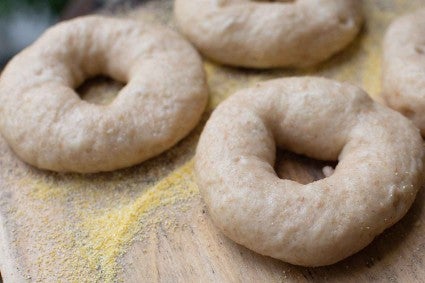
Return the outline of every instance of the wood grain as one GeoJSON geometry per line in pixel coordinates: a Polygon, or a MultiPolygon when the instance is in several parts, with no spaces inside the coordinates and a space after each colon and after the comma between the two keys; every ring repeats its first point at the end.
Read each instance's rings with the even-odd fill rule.
{"type": "MultiPolygon", "coordinates": [[[[16,157],[4,141],[0,138],[0,269],[6,283],[11,282],[425,282],[425,234],[424,209],[425,193],[422,189],[408,214],[398,223],[387,230],[362,251],[334,265],[318,268],[303,268],[259,255],[229,240],[215,228],[196,189],[191,171],[191,162],[199,135],[205,122],[215,106],[237,89],[254,84],[258,81],[281,76],[316,74],[354,83],[366,89],[375,99],[379,99],[381,38],[388,23],[398,15],[425,5],[424,0],[365,0],[366,23],[360,36],[344,51],[318,67],[306,70],[275,70],[257,71],[229,68],[206,61],[205,65],[210,91],[209,107],[197,128],[176,146],[157,157],[134,167],[109,173],[83,175],[73,174],[60,174],[38,170],[25,164],[16,157]]],[[[276,171],[280,177],[307,183],[324,177],[322,171],[323,166],[336,166],[335,162],[317,161],[282,150],[277,153],[276,171]]],[[[172,2],[166,0],[149,1],[139,10],[130,9],[130,17],[173,26],[171,16],[172,2]]],[[[107,104],[114,96],[121,86],[101,79],[80,89],[82,98],[94,103],[107,104]]]]}

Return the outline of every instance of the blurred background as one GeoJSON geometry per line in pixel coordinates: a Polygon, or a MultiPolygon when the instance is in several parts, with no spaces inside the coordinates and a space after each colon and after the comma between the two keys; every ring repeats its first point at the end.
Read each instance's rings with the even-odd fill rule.
{"type": "Polygon", "coordinates": [[[0,70],[12,56],[30,44],[48,27],[58,21],[72,18],[81,15],[87,14],[100,9],[113,9],[125,2],[138,2],[136,1],[104,0],[0,0],[0,70]]]}

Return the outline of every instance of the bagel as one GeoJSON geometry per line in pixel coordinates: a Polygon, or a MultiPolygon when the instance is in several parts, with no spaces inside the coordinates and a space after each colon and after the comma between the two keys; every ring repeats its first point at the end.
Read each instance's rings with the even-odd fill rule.
{"type": "Polygon", "coordinates": [[[416,126],[420,129],[423,136],[425,136],[425,8],[413,13],[402,17],[393,22],[388,29],[384,38],[383,47],[383,98],[388,106],[400,112],[414,122],[416,126]]]}
{"type": "Polygon", "coordinates": [[[398,113],[375,102],[362,90],[354,86],[321,78],[307,77],[271,80],[237,92],[217,107],[208,121],[201,135],[195,158],[195,171],[199,188],[213,221],[223,233],[233,240],[259,253],[297,265],[310,266],[328,265],[339,261],[363,248],[385,229],[397,222],[409,209],[423,181],[424,148],[422,138],[413,123],[398,113]],[[329,177],[304,185],[290,180],[279,179],[274,169],[276,146],[320,160],[339,160],[338,164],[329,177]]]}
{"type": "Polygon", "coordinates": [[[26,162],[40,168],[56,171],[88,173],[113,170],[137,164],[160,153],[174,145],[192,130],[199,120],[207,102],[206,80],[201,59],[194,48],[178,34],[165,28],[143,24],[134,21],[97,16],[88,16],[57,24],[45,32],[36,42],[13,58],[6,67],[0,78],[0,131],[16,154],[26,162]],[[126,84],[110,105],[95,105],[82,100],[74,90],[86,79],[98,75],[105,75],[126,84]]]}
{"type": "Polygon", "coordinates": [[[220,63],[236,66],[255,68],[292,67],[306,67],[317,64],[327,59],[350,43],[354,38],[360,29],[362,21],[361,0],[319,0],[273,1],[226,0],[176,0],[174,8],[175,18],[180,29],[201,52],[208,57],[220,63]]]}

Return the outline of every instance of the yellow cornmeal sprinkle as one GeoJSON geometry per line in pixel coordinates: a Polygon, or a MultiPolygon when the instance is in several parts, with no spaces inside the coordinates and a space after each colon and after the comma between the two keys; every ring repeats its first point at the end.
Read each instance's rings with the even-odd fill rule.
{"type": "Polygon", "coordinates": [[[375,99],[380,96],[381,88],[380,76],[381,74],[381,51],[377,48],[369,48],[368,60],[365,63],[365,72],[371,75],[364,76],[363,83],[363,87],[370,96],[375,99]]]}
{"type": "MultiPolygon", "coordinates": [[[[78,179],[70,182],[56,183],[48,178],[42,178],[36,181],[31,178],[24,178],[20,180],[20,184],[31,188],[28,195],[35,201],[32,205],[34,211],[32,215],[37,214],[36,221],[32,221],[30,227],[35,226],[39,231],[36,236],[34,248],[39,252],[33,263],[37,266],[37,273],[33,279],[40,282],[52,280],[52,274],[48,271],[55,266],[62,266],[60,274],[54,274],[54,279],[63,282],[79,282],[83,280],[98,282],[115,282],[120,266],[118,261],[137,236],[143,239],[144,233],[154,225],[160,223],[169,228],[174,225],[175,220],[172,215],[164,213],[163,208],[169,206],[171,211],[186,211],[185,202],[199,194],[198,189],[194,181],[193,170],[193,160],[190,160],[154,185],[145,189],[134,199],[118,197],[111,202],[116,204],[98,208],[90,201],[105,196],[105,192],[116,191],[117,182],[110,181],[106,187],[94,190],[87,186],[89,182],[78,179]],[[62,219],[63,215],[45,215],[46,211],[61,211],[66,205],[68,199],[85,193],[85,198],[72,200],[73,206],[70,210],[75,211],[75,215],[67,219],[62,219]],[[153,213],[159,213],[157,217],[153,217],[153,213]],[[52,219],[56,217],[62,220],[52,219]]],[[[17,217],[24,218],[26,214],[21,212],[17,217]]],[[[69,211],[63,214],[68,215],[69,211]]]]}
{"type": "Polygon", "coordinates": [[[214,86],[214,88],[210,88],[210,93],[209,98],[208,109],[211,110],[215,109],[222,101],[231,95],[238,90],[252,86],[258,82],[266,79],[264,75],[257,75],[257,74],[250,76],[242,75],[236,72],[234,73],[229,72],[229,70],[223,68],[210,62],[204,61],[204,67],[207,75],[208,85],[214,86]]]}
{"type": "Polygon", "coordinates": [[[29,186],[31,187],[30,196],[37,199],[45,201],[61,197],[65,197],[66,191],[60,189],[56,186],[43,180],[24,179],[19,181],[22,181],[20,182],[22,186],[29,186]]]}
{"type": "Polygon", "coordinates": [[[145,217],[158,208],[177,204],[192,197],[198,193],[198,189],[193,179],[193,161],[190,161],[175,171],[152,187],[148,189],[138,198],[134,202],[110,210],[106,209],[100,212],[94,217],[88,217],[82,221],[82,229],[89,231],[88,236],[84,244],[81,248],[82,254],[86,255],[90,268],[95,269],[101,269],[102,277],[105,281],[112,281],[116,276],[118,267],[117,260],[124,253],[125,249],[132,241],[137,233],[148,226],[166,220],[145,217]]]}

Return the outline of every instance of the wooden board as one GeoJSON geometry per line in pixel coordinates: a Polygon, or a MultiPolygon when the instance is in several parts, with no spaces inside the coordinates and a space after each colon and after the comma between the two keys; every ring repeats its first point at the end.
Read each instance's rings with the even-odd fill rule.
{"type": "MultiPolygon", "coordinates": [[[[364,250],[334,265],[320,268],[306,268],[290,265],[255,253],[234,243],[219,232],[211,222],[193,179],[193,155],[199,135],[206,120],[214,107],[237,89],[251,85],[258,81],[282,76],[303,75],[320,75],[359,84],[378,100],[380,89],[380,60],[382,35],[389,22],[397,16],[425,5],[424,0],[365,0],[366,23],[359,37],[347,49],[318,67],[306,70],[279,70],[257,71],[222,67],[210,62],[205,62],[210,90],[210,103],[202,121],[194,131],[177,145],[161,155],[135,167],[108,173],[86,175],[53,173],[35,169],[17,159],[2,138],[0,141],[0,270],[6,282],[248,282],[306,282],[310,281],[329,282],[425,282],[425,229],[424,190],[420,192],[412,208],[400,222],[386,231],[364,250]]],[[[280,151],[275,169],[281,177],[307,183],[323,177],[321,169],[326,163],[280,151]]],[[[166,0],[148,1],[140,10],[131,9],[131,17],[173,26],[171,18],[172,2],[166,0]]],[[[80,89],[86,100],[98,101],[97,94],[103,94],[101,100],[113,99],[120,86],[102,81],[80,89]]]]}

